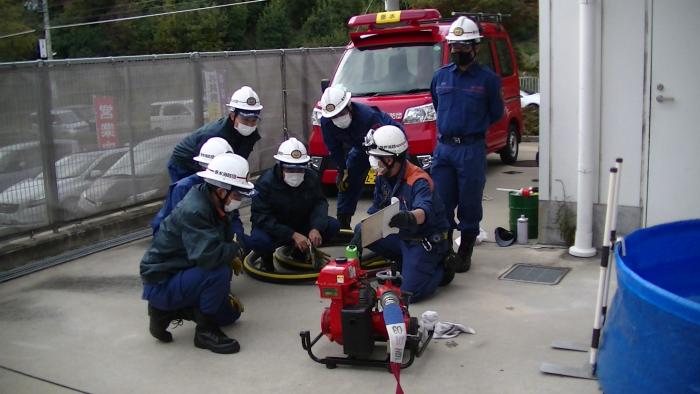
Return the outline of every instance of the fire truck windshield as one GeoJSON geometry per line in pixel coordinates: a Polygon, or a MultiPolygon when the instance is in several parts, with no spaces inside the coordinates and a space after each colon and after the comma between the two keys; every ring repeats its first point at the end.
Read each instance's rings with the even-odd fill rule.
{"type": "Polygon", "coordinates": [[[441,66],[442,52],[441,43],[433,44],[360,49],[352,48],[346,52],[338,68],[332,85],[342,85],[356,97],[361,96],[375,96],[416,93],[429,91],[433,72],[441,66]]]}

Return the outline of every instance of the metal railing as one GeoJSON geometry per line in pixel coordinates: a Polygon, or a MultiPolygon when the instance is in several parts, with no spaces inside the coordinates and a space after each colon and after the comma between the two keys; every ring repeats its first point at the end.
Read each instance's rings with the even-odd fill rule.
{"type": "Polygon", "coordinates": [[[528,92],[535,93],[539,92],[539,76],[520,76],[520,89],[528,92]]]}
{"type": "Polygon", "coordinates": [[[187,133],[226,114],[225,106],[234,90],[244,85],[254,87],[264,107],[259,128],[262,138],[249,158],[251,171],[255,172],[273,165],[273,155],[285,132],[307,142],[311,131],[310,114],[320,95],[320,80],[330,77],[342,52],[342,48],[301,48],[251,51],[217,52],[0,63],[0,240],[39,230],[54,229],[68,222],[121,209],[163,197],[168,187],[166,165],[173,148],[187,133]]]}

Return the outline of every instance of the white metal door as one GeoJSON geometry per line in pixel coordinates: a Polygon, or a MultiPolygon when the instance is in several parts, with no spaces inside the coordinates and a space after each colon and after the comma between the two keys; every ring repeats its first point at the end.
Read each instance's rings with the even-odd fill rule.
{"type": "Polygon", "coordinates": [[[700,51],[696,41],[700,36],[700,0],[680,0],[668,1],[654,0],[652,12],[650,129],[646,214],[646,226],[689,218],[700,218],[700,51]]]}

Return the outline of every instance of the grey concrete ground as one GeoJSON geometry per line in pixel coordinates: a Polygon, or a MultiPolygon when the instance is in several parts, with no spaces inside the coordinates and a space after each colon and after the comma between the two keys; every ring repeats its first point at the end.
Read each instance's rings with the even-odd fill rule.
{"type": "MultiPolygon", "coordinates": [[[[312,361],[301,348],[298,332],[306,328],[317,334],[322,310],[329,302],[319,299],[315,285],[279,285],[263,283],[245,276],[234,277],[232,288],[247,307],[240,321],[224,331],[239,340],[243,348],[238,355],[219,355],[193,347],[193,322],[172,330],[175,342],[163,345],[149,335],[145,303],[140,300],[139,261],[151,239],[144,239],[18,279],[0,284],[0,392],[21,393],[83,391],[101,393],[145,392],[326,393],[388,393],[394,391],[394,380],[387,371],[353,367],[330,370],[312,361]]],[[[532,244],[502,248],[489,241],[476,247],[472,270],[455,278],[454,282],[430,299],[411,306],[412,315],[419,316],[424,310],[436,310],[443,321],[459,322],[477,329],[475,335],[464,334],[452,340],[433,340],[424,354],[409,368],[402,371],[402,385],[406,393],[450,392],[460,393],[598,393],[598,382],[543,375],[538,370],[542,360],[580,367],[587,359],[587,354],[550,350],[551,340],[564,339],[587,342],[590,334],[598,273],[598,259],[574,259],[562,248],[532,244]],[[515,263],[529,263],[572,268],[560,284],[554,286],[498,280],[498,276],[515,263]]],[[[491,234],[496,226],[508,227],[507,195],[494,189],[534,185],[537,168],[504,166],[494,156],[490,157],[483,226],[491,234]],[[523,172],[509,175],[502,172],[511,170],[523,172]]],[[[342,348],[324,339],[315,349],[322,355],[342,355],[342,348]]],[[[533,160],[536,144],[522,144],[521,160],[533,160]]],[[[367,208],[368,200],[363,200],[361,209],[367,208]]]]}

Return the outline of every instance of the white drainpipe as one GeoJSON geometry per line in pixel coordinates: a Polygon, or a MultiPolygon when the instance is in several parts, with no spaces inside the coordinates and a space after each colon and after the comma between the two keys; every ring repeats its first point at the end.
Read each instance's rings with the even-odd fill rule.
{"type": "Polygon", "coordinates": [[[593,202],[595,190],[594,155],[594,145],[595,139],[593,127],[594,115],[594,70],[595,50],[595,0],[580,0],[579,29],[579,129],[578,140],[579,144],[578,157],[577,210],[577,218],[575,238],[575,244],[569,248],[569,253],[574,256],[581,257],[590,257],[596,255],[596,249],[592,246],[593,202]]]}

